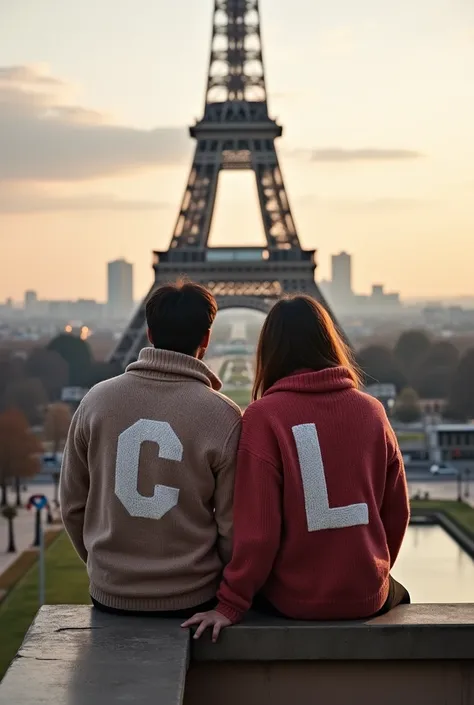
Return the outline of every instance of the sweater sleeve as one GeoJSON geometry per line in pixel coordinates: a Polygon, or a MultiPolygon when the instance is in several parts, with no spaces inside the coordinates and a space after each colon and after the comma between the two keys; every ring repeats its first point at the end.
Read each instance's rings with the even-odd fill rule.
{"type": "Polygon", "coordinates": [[[381,518],[384,526],[392,568],[398,556],[408,525],[410,517],[410,510],[409,497],[403,458],[397,440],[391,428],[387,437],[388,458],[386,482],[381,511],[381,518]]]}
{"type": "Polygon", "coordinates": [[[83,437],[82,426],[82,419],[83,407],[80,406],[72,420],[63,456],[60,480],[60,503],[63,522],[66,530],[78,554],[83,561],[87,563],[87,551],[84,544],[83,533],[84,518],[89,489],[89,474],[87,462],[87,445],[83,437]]]}
{"type": "Polygon", "coordinates": [[[240,448],[238,456],[234,502],[234,547],[232,560],[225,570],[217,596],[219,601],[217,610],[235,623],[241,620],[245,613],[250,607],[253,599],[267,581],[279,548],[281,529],[281,473],[273,464],[255,455],[246,448],[240,448]]]}
{"type": "Polygon", "coordinates": [[[225,565],[230,561],[232,553],[233,511],[233,504],[235,473],[238,447],[241,429],[241,421],[240,417],[233,427],[223,448],[220,465],[215,471],[215,490],[214,497],[215,519],[218,530],[218,551],[222,561],[225,565]]]}

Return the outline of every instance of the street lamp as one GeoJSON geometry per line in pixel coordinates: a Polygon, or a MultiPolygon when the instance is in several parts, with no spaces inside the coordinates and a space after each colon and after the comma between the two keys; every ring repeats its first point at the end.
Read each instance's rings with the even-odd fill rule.
{"type": "Polygon", "coordinates": [[[8,542],[7,553],[16,553],[16,546],[14,532],[14,520],[17,515],[17,508],[12,506],[8,505],[2,509],[2,515],[8,522],[8,542]]]}
{"type": "MultiPolygon", "coordinates": [[[[462,491],[462,469],[456,467],[457,479],[457,502],[463,502],[462,491]]],[[[460,450],[457,448],[452,451],[451,456],[451,460],[458,460],[461,456],[460,450]]]]}
{"type": "Polygon", "coordinates": [[[465,480],[465,491],[464,496],[467,500],[470,496],[470,489],[471,473],[470,469],[466,469],[465,472],[466,479],[465,480]]]}
{"type": "Polygon", "coordinates": [[[35,494],[30,497],[27,507],[27,509],[35,508],[36,512],[35,531],[35,540],[33,546],[39,546],[39,602],[41,608],[45,603],[45,550],[44,537],[41,514],[43,509],[50,510],[48,499],[45,495],[39,494],[35,494]]]}
{"type": "Polygon", "coordinates": [[[457,499],[458,503],[463,501],[462,492],[462,470],[458,468],[457,473],[457,499]]]}

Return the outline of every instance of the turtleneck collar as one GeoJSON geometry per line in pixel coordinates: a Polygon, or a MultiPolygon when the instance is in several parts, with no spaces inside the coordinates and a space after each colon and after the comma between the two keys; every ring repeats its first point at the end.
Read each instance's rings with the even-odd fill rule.
{"type": "Polygon", "coordinates": [[[127,367],[126,372],[156,380],[160,379],[168,381],[184,381],[188,378],[197,380],[217,391],[221,390],[222,384],[220,380],[205,363],[193,357],[175,352],[147,347],[141,350],[138,360],[127,367]]]}
{"type": "Polygon", "coordinates": [[[277,392],[285,391],[313,393],[324,393],[354,388],[354,382],[348,369],[341,366],[342,367],[329,368],[319,371],[301,370],[278,381],[272,387],[266,391],[264,396],[277,392]]]}

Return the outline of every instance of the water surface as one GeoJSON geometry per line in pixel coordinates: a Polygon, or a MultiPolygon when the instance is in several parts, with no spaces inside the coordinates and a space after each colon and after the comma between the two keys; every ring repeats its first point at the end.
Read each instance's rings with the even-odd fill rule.
{"type": "Polygon", "coordinates": [[[439,526],[410,526],[393,572],[394,577],[405,585],[410,592],[413,603],[459,603],[474,602],[474,562],[466,552],[439,526]]]}

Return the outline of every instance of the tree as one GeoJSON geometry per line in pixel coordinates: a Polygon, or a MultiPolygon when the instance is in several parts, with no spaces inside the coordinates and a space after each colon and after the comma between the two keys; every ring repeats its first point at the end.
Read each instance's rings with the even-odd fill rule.
{"type": "Polygon", "coordinates": [[[46,415],[44,429],[45,439],[51,443],[52,452],[56,454],[62,450],[67,436],[72,417],[70,407],[66,404],[58,402],[53,404],[49,405],[46,415]]]}
{"type": "Polygon", "coordinates": [[[9,357],[0,360],[0,398],[3,398],[7,386],[16,381],[24,379],[25,375],[25,365],[23,359],[9,355],[9,357]]]}
{"type": "Polygon", "coordinates": [[[101,382],[110,379],[119,375],[122,371],[121,367],[116,363],[102,362],[94,362],[91,366],[87,387],[92,387],[101,382]]]}
{"type": "Polygon", "coordinates": [[[10,383],[6,388],[3,400],[3,408],[7,410],[13,408],[20,410],[26,418],[29,424],[33,426],[41,423],[44,416],[44,411],[48,401],[46,392],[40,380],[31,378],[24,378],[10,383]]]}
{"type": "Polygon", "coordinates": [[[416,391],[410,388],[405,388],[400,394],[396,401],[394,409],[394,414],[395,418],[403,423],[410,423],[418,421],[421,417],[421,411],[419,403],[419,399],[416,391]]]}
{"type": "Polygon", "coordinates": [[[69,366],[69,385],[74,386],[82,387],[86,386],[90,375],[92,360],[92,356],[90,348],[87,342],[74,335],[64,333],[59,335],[50,342],[47,349],[58,353],[69,366]]]}
{"type": "Polygon", "coordinates": [[[431,342],[428,336],[422,331],[413,330],[402,333],[397,342],[394,349],[394,356],[404,373],[408,378],[431,346],[431,342]]]}
{"type": "Polygon", "coordinates": [[[392,353],[388,348],[382,346],[375,345],[362,349],[357,356],[357,361],[365,377],[366,385],[378,383],[395,385],[398,391],[404,387],[406,383],[406,379],[392,353]]]}
{"type": "Polygon", "coordinates": [[[44,348],[35,348],[31,353],[26,364],[26,372],[29,377],[40,379],[48,395],[49,401],[58,401],[61,397],[61,391],[63,387],[67,386],[69,379],[69,368],[68,364],[58,352],[44,348]]]}
{"type": "Polygon", "coordinates": [[[453,376],[449,400],[449,404],[450,414],[459,419],[474,418],[474,348],[469,348],[461,358],[453,376]]]}
{"type": "Polygon", "coordinates": [[[448,341],[438,341],[431,345],[423,359],[423,363],[427,366],[435,368],[438,367],[455,368],[459,361],[460,355],[459,351],[455,345],[448,341]]]}
{"type": "Polygon", "coordinates": [[[446,367],[425,368],[421,367],[414,378],[414,388],[418,394],[423,399],[447,399],[449,395],[454,371],[446,367]]]}
{"type": "Polygon", "coordinates": [[[0,482],[1,492],[0,505],[5,506],[7,502],[7,485],[10,480],[15,480],[17,494],[17,506],[21,505],[20,489],[21,485],[21,478],[35,476],[40,471],[40,456],[42,449],[40,441],[30,430],[26,417],[17,409],[8,409],[0,414],[0,482]]]}
{"type": "Polygon", "coordinates": [[[44,428],[44,433],[45,439],[51,443],[51,450],[54,461],[52,475],[55,489],[54,492],[54,503],[58,506],[58,490],[60,470],[57,460],[57,456],[64,446],[71,421],[71,412],[69,406],[66,404],[58,402],[50,405],[47,410],[44,428]]]}
{"type": "Polygon", "coordinates": [[[430,346],[426,354],[422,357],[412,375],[413,386],[421,397],[427,399],[446,399],[449,395],[453,375],[459,360],[459,351],[453,344],[447,341],[439,341],[430,346]]]}

